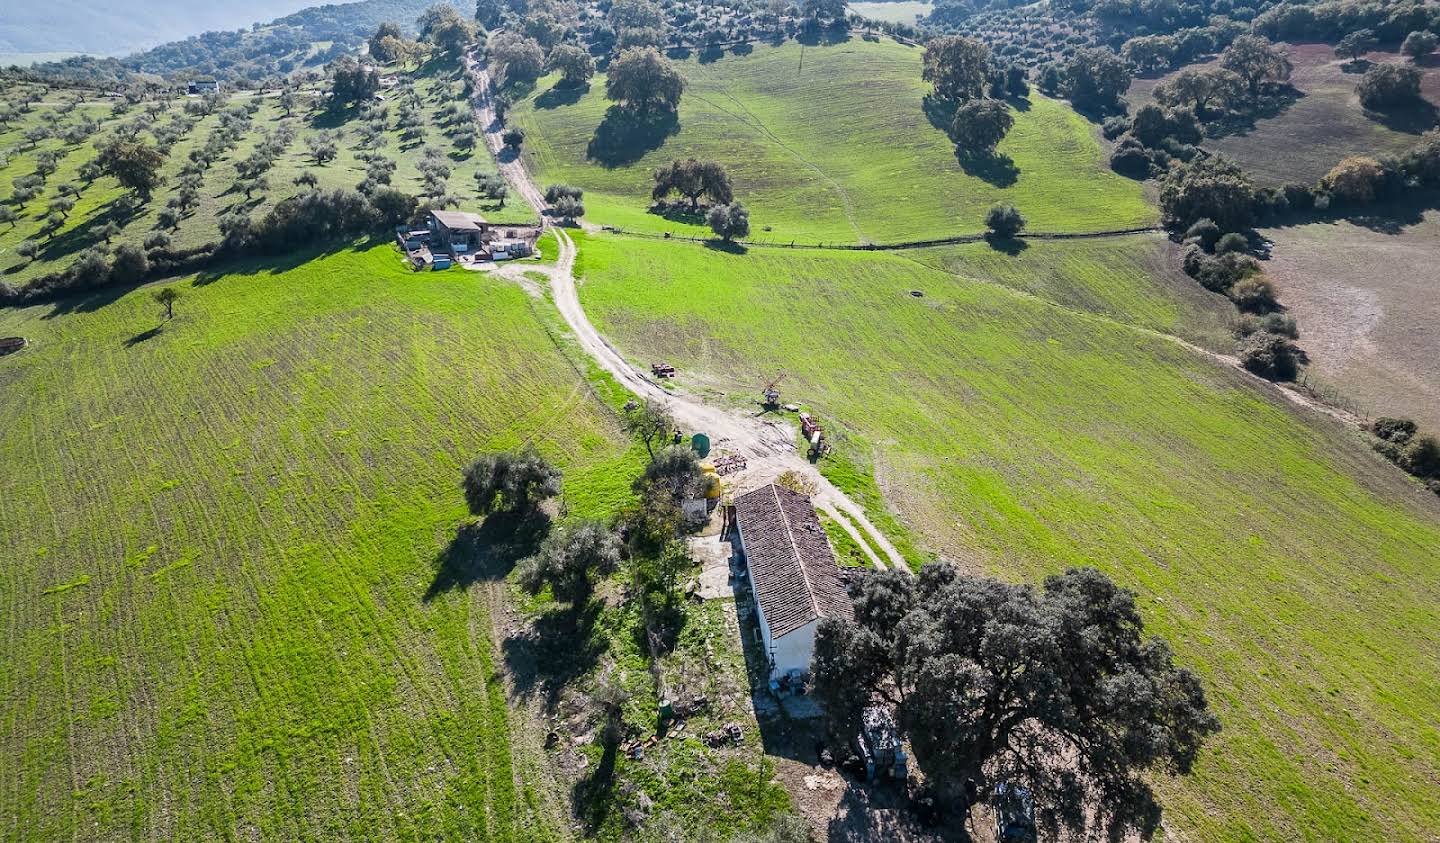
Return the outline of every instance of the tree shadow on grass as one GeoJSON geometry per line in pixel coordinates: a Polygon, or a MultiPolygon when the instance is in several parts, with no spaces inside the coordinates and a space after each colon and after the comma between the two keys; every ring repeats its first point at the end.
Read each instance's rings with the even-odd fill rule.
{"type": "Polygon", "coordinates": [[[1292,106],[1308,95],[1293,86],[1286,85],[1261,96],[1257,102],[1243,111],[1230,113],[1204,123],[1205,135],[1207,139],[1218,139],[1233,135],[1245,135],[1254,130],[1259,120],[1273,119],[1283,114],[1292,106]]]}
{"type": "Polygon", "coordinates": [[[618,754],[618,737],[608,736],[604,742],[600,762],[573,786],[571,795],[574,812],[583,822],[589,834],[593,834],[604,826],[614,805],[615,771],[618,754]]]}
{"type": "Polygon", "coordinates": [[[534,103],[537,108],[549,110],[563,106],[572,105],[579,101],[590,89],[590,83],[586,83],[572,87],[563,87],[561,83],[557,83],[542,94],[535,98],[534,103]]]}
{"type": "Polygon", "coordinates": [[[81,292],[58,299],[53,303],[52,309],[41,318],[50,319],[74,313],[88,313],[97,311],[122,297],[130,288],[123,286],[113,286],[90,292],[81,292]]]}
{"type": "Polygon", "coordinates": [[[704,65],[714,63],[724,57],[725,53],[724,49],[715,45],[708,45],[698,54],[698,63],[704,65]]]}
{"type": "Polygon", "coordinates": [[[609,168],[624,166],[636,162],[647,153],[662,146],[667,139],[680,131],[680,126],[676,112],[663,109],[641,112],[623,108],[617,105],[609,108],[587,147],[587,157],[609,168]]]}
{"type": "Polygon", "coordinates": [[[1004,188],[1014,185],[1020,174],[1020,170],[1011,157],[1002,153],[975,153],[956,149],[956,156],[962,170],[968,175],[978,178],[995,187],[1004,188]]]}
{"type": "Polygon", "coordinates": [[[710,250],[736,255],[743,255],[748,253],[748,249],[743,244],[733,241],[726,241],[722,239],[708,239],[703,243],[704,247],[710,250]]]}
{"type": "Polygon", "coordinates": [[[522,514],[497,512],[478,524],[467,524],[460,527],[450,542],[433,560],[434,576],[421,601],[428,603],[449,591],[463,591],[478,580],[495,581],[504,578],[519,560],[535,552],[550,527],[550,517],[540,510],[522,514]]]}
{"type": "Polygon", "coordinates": [[[959,104],[955,101],[940,97],[931,92],[922,97],[922,108],[928,120],[932,126],[948,134],[959,104]]]}
{"type": "Polygon", "coordinates": [[[1436,106],[1423,98],[1412,104],[1379,110],[1362,109],[1367,118],[1397,132],[1418,135],[1436,126],[1440,113],[1436,106]]]}
{"type": "Polygon", "coordinates": [[[608,648],[608,641],[595,630],[601,611],[600,605],[592,601],[580,607],[558,605],[545,612],[526,631],[508,636],[502,643],[502,653],[517,693],[526,698],[539,694],[546,711],[554,711],[565,687],[594,668],[608,648]]]}
{"type": "Polygon", "coordinates": [[[985,236],[986,243],[994,250],[1012,257],[1016,256],[1030,247],[1022,238],[1001,236],[992,232],[985,236]]]}
{"type": "Polygon", "coordinates": [[[147,341],[161,334],[164,328],[163,324],[133,335],[124,341],[123,346],[128,349],[147,341]]]}

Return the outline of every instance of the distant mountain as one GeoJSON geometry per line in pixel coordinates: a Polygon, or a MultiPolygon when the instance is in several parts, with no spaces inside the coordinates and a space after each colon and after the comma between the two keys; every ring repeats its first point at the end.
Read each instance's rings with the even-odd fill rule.
{"type": "Polygon", "coordinates": [[[119,56],[211,30],[232,30],[288,14],[307,6],[306,0],[251,0],[241,3],[225,0],[112,0],[100,3],[77,0],[48,0],[44,2],[15,1],[0,15],[0,53],[35,53],[80,52],[104,56],[119,56]]]}
{"type": "MultiPolygon", "coordinates": [[[[93,85],[119,84],[137,72],[182,78],[203,75],[239,82],[257,82],[308,68],[319,68],[338,55],[355,52],[383,21],[393,21],[412,34],[420,13],[438,0],[361,0],[351,3],[310,6],[263,23],[245,27],[205,31],[115,58],[89,55],[36,64],[24,73],[29,78],[93,85]]],[[[303,0],[255,0],[262,8],[282,3],[292,7],[303,0]]],[[[0,33],[11,28],[9,19],[0,23],[0,33]]],[[[468,4],[442,0],[458,8],[468,4]]],[[[0,55],[7,50],[0,41],[0,55]]],[[[136,4],[143,0],[119,0],[136,4]]],[[[56,0],[68,4],[74,0],[56,0]]]]}

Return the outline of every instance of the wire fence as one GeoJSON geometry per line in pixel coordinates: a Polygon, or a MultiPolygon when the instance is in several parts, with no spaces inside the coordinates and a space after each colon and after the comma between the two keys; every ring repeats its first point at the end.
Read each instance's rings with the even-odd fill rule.
{"type": "MultiPolygon", "coordinates": [[[[988,235],[985,231],[938,238],[887,243],[800,242],[792,239],[788,241],[761,237],[734,240],[730,242],[737,246],[813,250],[869,251],[893,251],[972,243],[985,241],[988,235]]],[[[1029,232],[1016,235],[1015,240],[1064,240],[1099,239],[1165,231],[1159,226],[1140,227],[1086,232],[1029,232]]],[[[702,237],[665,232],[661,233],[630,230],[614,226],[604,226],[602,230],[623,235],[653,239],[674,240],[721,245],[725,242],[715,237],[702,237]]]]}

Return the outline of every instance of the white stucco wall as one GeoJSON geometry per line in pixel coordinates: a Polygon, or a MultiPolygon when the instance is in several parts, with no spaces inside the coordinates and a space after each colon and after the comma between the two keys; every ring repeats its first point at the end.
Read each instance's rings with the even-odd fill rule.
{"type": "MultiPolygon", "coordinates": [[[[755,603],[765,653],[773,658],[771,677],[778,677],[794,669],[808,672],[813,653],[815,636],[819,621],[815,620],[776,639],[772,639],[769,623],[756,598],[755,603]]],[[[749,580],[752,595],[757,595],[752,568],[747,565],[746,575],[749,580]]],[[[744,552],[743,532],[737,525],[742,553],[744,552]]]]}
{"type": "Polygon", "coordinates": [[[774,666],[772,676],[784,675],[792,670],[809,671],[819,620],[817,619],[772,641],[774,666]]]}

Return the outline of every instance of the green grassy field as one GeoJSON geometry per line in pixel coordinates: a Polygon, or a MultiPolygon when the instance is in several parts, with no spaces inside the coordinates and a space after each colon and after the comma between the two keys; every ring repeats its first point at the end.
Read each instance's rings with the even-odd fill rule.
{"type": "Polygon", "coordinates": [[[668,359],[680,367],[682,383],[750,399],[762,373],[787,370],[786,396],[822,413],[847,463],[872,464],[879,486],[929,548],[968,567],[1030,581],[1073,564],[1094,564],[1140,593],[1149,627],[1172,641],[1182,662],[1201,671],[1225,730],[1204,753],[1193,779],[1161,782],[1167,824],[1180,840],[1429,840],[1440,823],[1440,749],[1433,723],[1440,699],[1440,504],[1368,450],[1357,435],[1316,413],[1303,413],[1252,379],[1136,327],[1169,320],[1133,256],[1106,261],[1095,243],[1084,259],[1067,254],[1071,244],[1038,245],[1002,273],[983,245],[920,256],[753,249],[742,255],[690,244],[608,236],[589,238],[581,255],[583,301],[598,327],[634,360],[668,359]],[[1097,284],[1104,308],[1075,309],[1066,292],[1097,284]],[[1033,276],[1053,276],[1030,294],[1010,289],[1028,262],[1033,276]],[[1129,263],[1128,281],[1107,277],[1129,263]]]}
{"type": "MultiPolygon", "coordinates": [[[[110,104],[89,100],[68,117],[57,113],[59,91],[52,94],[0,134],[0,202],[10,198],[13,179],[33,173],[37,153],[48,150],[62,155],[42,194],[20,209],[17,225],[0,225],[0,279],[18,287],[38,275],[65,268],[82,250],[101,243],[98,229],[113,218],[112,204],[126,192],[108,176],[85,187],[76,174],[120,124],[141,113],[138,107],[121,116],[111,116],[110,104]],[[70,125],[83,113],[101,122],[98,132],[74,147],[52,137],[31,148],[24,141],[24,131],[39,125],[70,125]],[[38,236],[47,203],[58,195],[58,186],[68,182],[83,187],[75,207],[52,242],[38,236]],[[28,262],[14,251],[25,239],[39,239],[44,246],[39,260],[28,262]]],[[[287,119],[276,95],[259,97],[260,106],[237,146],[205,172],[199,204],[172,234],[176,247],[192,247],[219,240],[217,217],[235,207],[247,209],[257,219],[275,204],[299,191],[293,182],[303,171],[315,174],[322,188],[353,187],[365,178],[366,163],[356,158],[359,120],[341,121],[321,112],[298,108],[288,120],[298,133],[267,175],[270,186],[247,201],[243,193],[235,190],[236,166],[257,147],[262,131],[271,130],[287,119]],[[305,141],[324,129],[340,130],[339,157],[322,165],[315,162],[305,141]]],[[[463,103],[458,84],[427,68],[413,77],[414,88],[421,98],[424,136],[420,141],[402,139],[393,107],[388,117],[384,145],[377,151],[396,162],[394,186],[418,194],[422,181],[417,166],[423,146],[434,146],[450,154],[449,192],[461,198],[465,209],[478,210],[497,222],[518,222],[533,219],[533,213],[522,203],[508,203],[503,210],[477,197],[475,172],[495,172],[495,166],[482,144],[465,153],[453,147],[440,111],[455,101],[463,103]]],[[[201,147],[221,119],[219,112],[200,118],[184,137],[169,148],[163,171],[167,181],[141,213],[125,223],[116,243],[140,243],[157,227],[156,216],[177,189],[177,177],[190,152],[201,147]]],[[[173,99],[156,124],[169,123],[187,100],[173,99]]],[[[245,105],[253,99],[248,93],[231,97],[228,105],[245,105]]],[[[156,143],[149,132],[140,132],[140,140],[156,143]]]]}
{"type": "Polygon", "coordinates": [[[674,135],[655,133],[624,157],[587,158],[598,128],[607,123],[603,76],[578,100],[552,89],[557,77],[541,79],[534,93],[515,105],[509,120],[527,131],[524,158],[542,183],[568,182],[585,188],[588,219],[633,230],[697,233],[701,228],[647,213],[653,169],[673,159],[691,156],[721,160],[732,173],[737,198],[750,209],[753,237],[777,242],[882,242],[939,237],[982,230],[984,213],[998,200],[1016,204],[1035,230],[1078,231],[1123,228],[1153,223],[1158,215],[1146,202],[1142,186],[1109,171],[1096,129],[1063,104],[1035,93],[999,150],[1012,159],[1015,173],[966,172],[945,133],[929,124],[921,103],[928,86],[920,78],[920,50],[889,41],[854,40],[840,45],[802,48],[799,44],[756,47],[752,54],[704,62],[692,58],[679,65],[688,82],[674,135]]]}
{"type": "Polygon", "coordinates": [[[917,0],[879,0],[879,2],[852,2],[847,5],[850,12],[878,21],[915,25],[917,17],[928,16],[933,8],[933,4],[929,2],[917,2],[917,0]]]}
{"type": "Polygon", "coordinates": [[[533,442],[566,470],[565,502],[575,514],[603,514],[625,498],[637,464],[610,411],[548,333],[545,306],[512,284],[465,272],[411,274],[389,246],[339,252],[311,261],[184,282],[174,321],[161,325],[149,290],[0,313],[0,335],[26,335],[32,346],[0,360],[0,587],[5,655],[0,669],[0,836],[16,840],[451,839],[532,841],[563,831],[543,819],[566,813],[522,776],[483,588],[432,590],[438,563],[466,514],[457,485],[460,465],[482,450],[533,442]]]}

